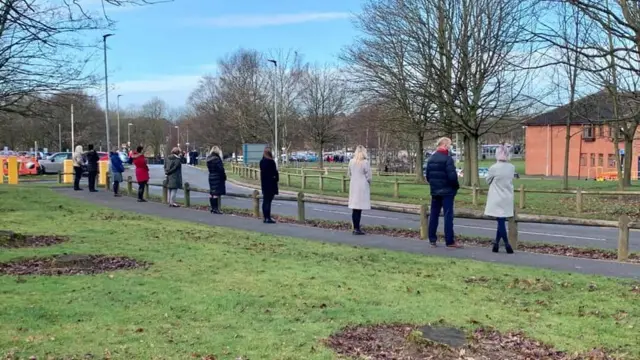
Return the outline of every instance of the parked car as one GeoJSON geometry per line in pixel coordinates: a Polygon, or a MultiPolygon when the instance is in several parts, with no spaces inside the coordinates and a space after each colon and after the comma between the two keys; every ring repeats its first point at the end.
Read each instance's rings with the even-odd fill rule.
{"type": "Polygon", "coordinates": [[[47,160],[41,160],[40,163],[41,172],[44,174],[54,174],[63,171],[64,167],[64,160],[72,160],[72,152],[58,152],[60,153],[55,153],[50,156],[47,160]]]}

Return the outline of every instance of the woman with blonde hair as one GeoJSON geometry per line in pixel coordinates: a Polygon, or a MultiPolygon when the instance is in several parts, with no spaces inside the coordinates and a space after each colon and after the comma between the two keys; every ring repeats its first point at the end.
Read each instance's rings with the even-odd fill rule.
{"type": "Polygon", "coordinates": [[[513,254],[514,252],[508,240],[506,225],[506,218],[514,216],[514,209],[513,180],[515,173],[515,166],[509,162],[509,151],[503,144],[497,148],[495,153],[496,163],[489,168],[486,180],[489,185],[489,189],[485,209],[485,215],[497,218],[497,231],[495,240],[492,250],[494,252],[499,252],[500,240],[504,240],[505,249],[508,254],[513,254]]]}
{"type": "Polygon", "coordinates": [[[222,214],[219,207],[220,204],[219,197],[226,194],[226,188],[225,183],[227,179],[223,162],[223,154],[221,150],[218,146],[212,146],[206,158],[206,162],[209,173],[208,182],[209,180],[210,194],[210,212],[214,214],[222,214]]]}
{"type": "Polygon", "coordinates": [[[182,177],[181,166],[182,164],[180,155],[181,151],[178,147],[172,148],[172,150],[170,155],[166,157],[164,166],[166,177],[166,184],[168,191],[169,198],[168,201],[170,207],[179,207],[179,205],[175,202],[177,194],[178,189],[182,189],[182,177]]]}
{"type": "Polygon", "coordinates": [[[362,210],[371,210],[370,195],[370,185],[372,178],[370,166],[367,157],[367,152],[365,146],[359,145],[355,150],[353,158],[350,160],[348,168],[348,175],[350,179],[349,198],[348,208],[352,209],[353,235],[365,235],[361,229],[360,224],[362,214],[362,210]]]}
{"type": "Polygon", "coordinates": [[[80,187],[80,183],[82,176],[83,171],[83,167],[86,161],[84,155],[83,148],[80,144],[75,147],[75,152],[73,153],[72,160],[74,172],[74,190],[78,191],[82,190],[80,187]]]}

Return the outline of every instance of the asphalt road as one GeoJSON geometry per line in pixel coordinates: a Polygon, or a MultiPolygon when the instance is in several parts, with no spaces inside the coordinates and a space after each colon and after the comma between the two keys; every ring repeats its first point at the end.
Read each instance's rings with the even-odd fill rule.
{"type": "MultiPolygon", "coordinates": [[[[576,246],[609,249],[617,249],[618,229],[596,227],[565,225],[554,225],[527,223],[519,223],[519,240],[524,241],[553,243],[576,246]]],[[[418,215],[405,214],[375,210],[363,212],[363,225],[380,225],[399,228],[419,228],[420,221],[418,215]]],[[[316,204],[306,204],[306,218],[339,221],[350,221],[351,211],[343,206],[316,204]]],[[[495,222],[487,220],[477,220],[456,218],[455,223],[456,233],[466,236],[495,237],[495,222]]],[[[188,182],[193,186],[203,188],[208,188],[207,172],[183,165],[183,181],[188,182]]],[[[288,216],[297,216],[297,203],[284,201],[273,201],[273,213],[288,216]]],[[[252,205],[251,199],[224,197],[222,206],[251,209],[252,205]]],[[[150,165],[151,183],[160,183],[164,178],[164,172],[161,165],[150,165]]],[[[637,230],[630,233],[630,251],[640,251],[640,234],[637,230]]],[[[227,191],[231,193],[252,193],[253,189],[241,187],[228,183],[227,191]]],[[[208,194],[192,193],[192,203],[203,204],[208,204],[208,194]]],[[[162,190],[158,187],[150,187],[150,193],[156,195],[160,195],[162,190]]],[[[125,176],[134,174],[128,170],[125,176]]],[[[178,198],[182,198],[182,192],[178,192],[178,198]]]]}

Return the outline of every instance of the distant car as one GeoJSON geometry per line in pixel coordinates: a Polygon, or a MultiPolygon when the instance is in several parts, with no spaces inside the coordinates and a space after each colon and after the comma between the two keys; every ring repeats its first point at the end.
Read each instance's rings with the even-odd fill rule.
{"type": "Polygon", "coordinates": [[[59,172],[63,172],[64,164],[64,160],[68,160],[72,159],[72,152],[58,152],[60,153],[55,153],[49,156],[48,159],[39,161],[42,174],[54,174],[59,172]]]}

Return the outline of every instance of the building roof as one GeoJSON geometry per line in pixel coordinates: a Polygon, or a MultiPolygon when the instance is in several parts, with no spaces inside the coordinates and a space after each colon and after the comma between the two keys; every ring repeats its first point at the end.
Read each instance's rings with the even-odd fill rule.
{"type": "MultiPolygon", "coordinates": [[[[574,109],[572,123],[573,125],[600,124],[610,121],[614,118],[613,105],[612,99],[607,91],[604,90],[579,99],[574,102],[574,109]]],[[[535,116],[525,121],[525,125],[530,126],[565,125],[569,114],[569,103],[562,106],[541,114],[535,116]]],[[[620,113],[630,113],[632,108],[638,109],[638,105],[640,105],[640,92],[627,92],[620,95],[622,99],[622,104],[620,113]]]]}

